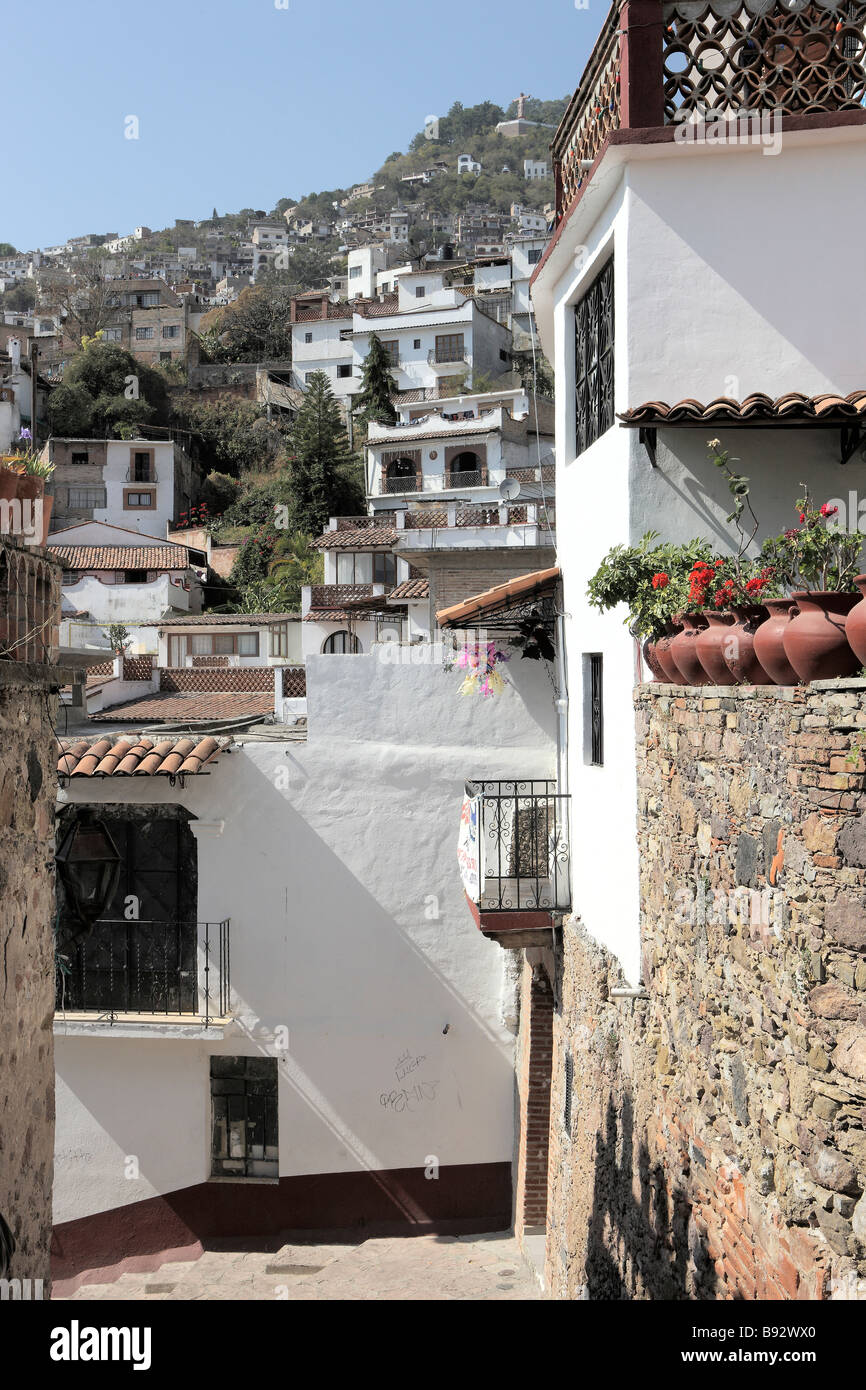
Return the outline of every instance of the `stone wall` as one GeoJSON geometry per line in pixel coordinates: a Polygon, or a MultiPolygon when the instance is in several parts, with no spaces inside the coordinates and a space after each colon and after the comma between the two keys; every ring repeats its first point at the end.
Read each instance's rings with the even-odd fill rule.
{"type": "Polygon", "coordinates": [[[866,1297],[866,815],[866,765],[859,754],[859,730],[866,742],[866,681],[849,681],[795,688],[686,690],[656,685],[636,690],[643,997],[611,997],[622,982],[616,961],[587,937],[576,917],[566,921],[556,959],[544,953],[556,996],[551,1114],[547,1279],[556,1297],[809,1299],[866,1297]],[[567,1052],[573,1059],[572,1133],[565,1133],[563,1088],[567,1052]]]}
{"type": "Polygon", "coordinates": [[[56,793],[56,758],[53,728],[57,718],[57,693],[49,693],[45,668],[0,661],[0,961],[0,1213],[17,1243],[7,1277],[14,1279],[43,1279],[46,1298],[48,1290],[54,1126],[54,1068],[53,1045],[54,979],[54,805],[56,793]]]}

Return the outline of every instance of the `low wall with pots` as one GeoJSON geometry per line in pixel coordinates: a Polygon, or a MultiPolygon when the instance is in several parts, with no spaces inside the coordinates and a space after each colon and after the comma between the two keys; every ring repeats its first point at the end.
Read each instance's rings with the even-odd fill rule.
{"type": "MultiPolygon", "coordinates": [[[[616,997],[623,982],[616,960],[586,935],[577,916],[565,921],[560,949],[543,953],[555,995],[546,1277],[558,1297],[808,1299],[866,1297],[866,761],[866,679],[788,688],[681,688],[655,683],[635,690],[641,902],[642,993],[616,997]]],[[[617,828],[611,827],[611,855],[615,862],[617,828]]]]}
{"type": "Polygon", "coordinates": [[[746,684],[786,686],[854,675],[866,664],[866,597],[854,592],[798,592],[783,600],[767,600],[765,605],[746,606],[723,612],[705,609],[678,614],[665,637],[644,643],[644,657],[655,678],[681,685],[746,684]]]}

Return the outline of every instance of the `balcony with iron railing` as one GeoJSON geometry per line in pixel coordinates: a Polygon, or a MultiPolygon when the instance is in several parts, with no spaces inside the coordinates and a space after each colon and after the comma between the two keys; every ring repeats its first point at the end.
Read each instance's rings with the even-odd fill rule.
{"type": "Polygon", "coordinates": [[[570,910],[570,797],[557,791],[557,783],[549,778],[467,781],[462,812],[458,858],[465,891],[476,923],[482,932],[511,947],[531,944],[532,933],[548,933],[556,915],[570,910]]]}
{"type": "Polygon", "coordinates": [[[58,945],[56,980],[56,1013],[62,1020],[84,1016],[92,1022],[113,1025],[132,1019],[151,1021],[179,1019],[208,1028],[221,1024],[229,1017],[231,1002],[230,969],[230,921],[184,923],[177,921],[104,919],[97,922],[86,937],[76,944],[58,945]]]}
{"type": "Polygon", "coordinates": [[[551,143],[556,190],[556,222],[560,221],[592,176],[596,161],[618,132],[677,125],[685,120],[737,120],[749,113],[776,113],[783,126],[821,126],[831,113],[850,112],[852,124],[866,120],[866,3],[862,0],[845,0],[837,5],[797,0],[742,1],[715,0],[715,4],[675,3],[671,0],[614,0],[576,90],[551,143]]]}
{"type": "Polygon", "coordinates": [[[155,468],[137,468],[133,466],[127,470],[125,480],[128,483],[132,483],[146,485],[158,483],[158,475],[155,468]]]}

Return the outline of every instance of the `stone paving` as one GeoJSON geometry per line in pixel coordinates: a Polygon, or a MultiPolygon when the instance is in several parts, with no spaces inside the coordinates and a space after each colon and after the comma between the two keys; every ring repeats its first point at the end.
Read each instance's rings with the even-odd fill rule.
{"type": "Polygon", "coordinates": [[[151,1273],[125,1273],[112,1283],[82,1285],[75,1293],[59,1301],[104,1300],[313,1300],[420,1301],[461,1300],[478,1301],[542,1299],[541,1289],[525,1265],[514,1237],[507,1232],[477,1236],[370,1239],[358,1243],[288,1244],[273,1250],[207,1249],[198,1260],[166,1263],[151,1273]]]}

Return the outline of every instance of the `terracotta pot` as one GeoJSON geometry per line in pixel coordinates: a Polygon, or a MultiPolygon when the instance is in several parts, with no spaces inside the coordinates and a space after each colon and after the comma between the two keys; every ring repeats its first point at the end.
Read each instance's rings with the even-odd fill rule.
{"type": "Polygon", "coordinates": [[[19,475],[11,469],[0,466],[0,500],[13,500],[17,495],[17,488],[19,475]]]}
{"type": "Polygon", "coordinates": [[[861,661],[849,645],[846,635],[846,619],[858,601],[858,593],[817,591],[797,591],[792,596],[799,611],[785,629],[783,640],[785,655],[802,683],[853,675],[860,669],[861,661]]]}
{"type": "Polygon", "coordinates": [[[728,630],[734,622],[733,613],[706,610],[705,615],[708,625],[699,633],[695,646],[698,658],[711,684],[723,686],[736,684],[735,677],[726,664],[723,653],[723,647],[728,635],[728,630]]]}
{"type": "Polygon", "coordinates": [[[845,630],[848,643],[862,665],[866,665],[866,573],[856,577],[855,584],[862,597],[851,610],[846,619],[845,630]]]}
{"type": "Polygon", "coordinates": [[[686,684],[676,665],[670,650],[672,642],[679,631],[682,625],[678,623],[667,623],[668,631],[655,643],[655,654],[656,660],[662,671],[664,681],[677,685],[686,684]]]}
{"type": "Polygon", "coordinates": [[[45,479],[27,474],[19,474],[17,478],[16,496],[22,500],[36,500],[44,495],[45,479]]]}
{"type": "Polygon", "coordinates": [[[735,621],[728,634],[729,641],[725,649],[725,661],[738,684],[773,685],[772,678],[762,666],[755,652],[755,635],[760,625],[768,616],[765,608],[760,605],[732,605],[735,621]]]}
{"type": "Polygon", "coordinates": [[[701,686],[709,683],[709,678],[700,661],[696,648],[696,642],[700,633],[707,625],[707,620],[701,612],[691,612],[680,615],[684,629],[672,640],[670,651],[676,666],[683,678],[685,684],[692,686],[701,686]]]}
{"type": "Polygon", "coordinates": [[[644,643],[642,649],[644,662],[653,675],[654,680],[661,682],[666,682],[668,678],[656,654],[656,642],[648,638],[644,643]]]}
{"type": "Polygon", "coordinates": [[[754,637],[754,647],[755,653],[763,668],[778,686],[798,685],[799,678],[785,655],[783,640],[786,629],[798,612],[794,599],[765,600],[764,605],[771,616],[759,626],[754,637]]]}

